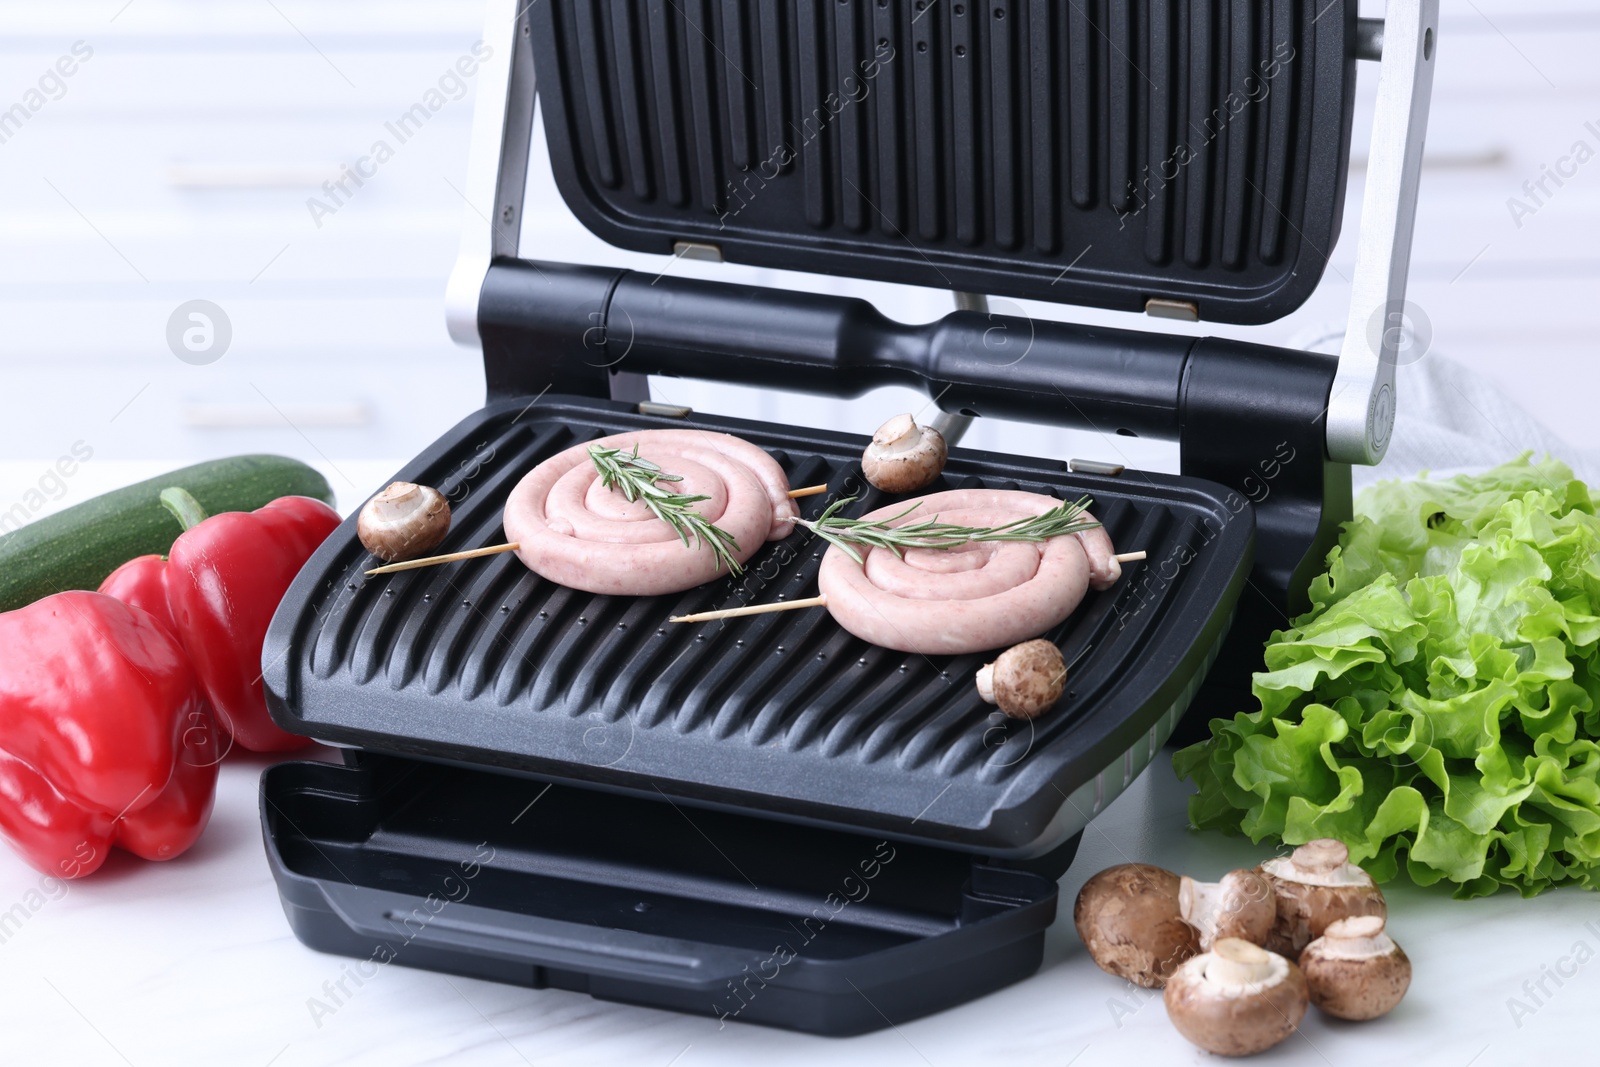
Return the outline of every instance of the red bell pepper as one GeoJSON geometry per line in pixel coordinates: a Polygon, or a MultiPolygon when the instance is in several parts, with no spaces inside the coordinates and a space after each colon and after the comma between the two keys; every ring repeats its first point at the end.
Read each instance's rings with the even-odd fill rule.
{"type": "Polygon", "coordinates": [[[177,857],[198,839],[210,816],[219,759],[218,739],[190,661],[172,634],[142,610],[100,593],[64,592],[0,616],[0,645],[5,657],[0,673],[0,833],[36,868],[49,875],[71,879],[96,871],[115,844],[151,861],[177,857]]]}
{"type": "Polygon", "coordinates": [[[98,591],[143,609],[154,617],[176,637],[177,631],[167,601],[166,571],[167,563],[166,557],[159,555],[144,555],[131,560],[114,570],[100,585],[98,591]]]}
{"type": "Polygon", "coordinates": [[[206,518],[194,498],[179,488],[164,491],[161,498],[185,526],[163,565],[159,556],[138,557],[111,574],[99,588],[164,617],[188,653],[222,731],[251,751],[286,751],[308,744],[308,739],[284,732],[270,720],[263,691],[261,657],[266,631],[276,607],[303,564],[341,521],[338,513],[319,500],[296,496],[280,498],[253,512],[229,512],[206,518]]]}

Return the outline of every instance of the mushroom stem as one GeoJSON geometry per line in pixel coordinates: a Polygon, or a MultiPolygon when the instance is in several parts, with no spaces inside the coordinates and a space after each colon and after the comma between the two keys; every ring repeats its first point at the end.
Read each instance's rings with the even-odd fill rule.
{"type": "Polygon", "coordinates": [[[1348,959],[1362,959],[1384,955],[1394,950],[1396,944],[1385,931],[1386,923],[1384,917],[1375,915],[1362,915],[1336,921],[1330,924],[1322,934],[1320,952],[1325,958],[1348,959]]]}
{"type": "Polygon", "coordinates": [[[1205,974],[1207,981],[1244,990],[1273,980],[1283,969],[1275,965],[1282,958],[1244,940],[1235,938],[1225,938],[1218,941],[1211,951],[1214,958],[1206,963],[1205,974]]]}
{"type": "Polygon", "coordinates": [[[994,685],[995,663],[990,663],[983,666],[976,672],[975,683],[981,700],[989,704],[997,703],[994,685]]]}
{"type": "Polygon", "coordinates": [[[1318,839],[1299,846],[1291,856],[1295,865],[1307,873],[1330,873],[1341,870],[1349,859],[1349,848],[1341,842],[1333,839],[1318,839]]]}
{"type": "Polygon", "coordinates": [[[374,516],[385,522],[397,522],[407,518],[418,508],[423,489],[415,483],[396,482],[389,485],[372,499],[371,505],[374,516]]]}
{"type": "Polygon", "coordinates": [[[921,434],[913,416],[909,414],[902,414],[891,419],[882,425],[874,435],[873,443],[885,452],[891,454],[900,454],[911,450],[920,444],[921,434]]]}

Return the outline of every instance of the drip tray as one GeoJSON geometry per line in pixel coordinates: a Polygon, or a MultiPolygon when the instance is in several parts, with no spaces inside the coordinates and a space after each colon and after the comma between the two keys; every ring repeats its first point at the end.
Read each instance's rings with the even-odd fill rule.
{"type": "MultiPolygon", "coordinates": [[[[368,579],[361,572],[373,565],[348,519],[304,567],[274,618],[263,655],[269,706],[283,728],[340,745],[572,783],[626,794],[1003,856],[1041,855],[1070,839],[1152,759],[1186,707],[1222,641],[1250,567],[1255,536],[1252,510],[1230,506],[1226,489],[1201,480],[1132,472],[1113,477],[1069,472],[1062,461],[953,449],[944,477],[928,489],[1017,489],[1072,499],[1087,495],[1120,551],[1146,550],[1112,590],[1092,594],[1049,638],[1060,644],[1072,669],[1064,701],[1035,723],[1014,723],[978,700],[972,676],[993,654],[928,657],[876,648],[848,634],[820,608],[688,627],[667,623],[669,615],[814,595],[823,545],[805,531],[762,548],[741,576],[660,598],[604,597],[560,587],[533,574],[510,554],[368,579]]],[[[798,486],[827,482],[834,493],[801,501],[811,518],[838,495],[860,495],[859,514],[895,500],[865,486],[858,468],[864,437],[699,415],[684,419],[644,416],[617,402],[550,396],[495,403],[472,415],[396,476],[439,487],[452,501],[454,525],[440,553],[503,542],[501,510],[509,490],[538,462],[575,443],[630,429],[695,427],[734,433],[768,450],[798,486]]]]}
{"type": "Polygon", "coordinates": [[[269,768],[262,780],[262,815],[269,859],[291,926],[299,939],[320,951],[539,988],[562,988],[614,1000],[828,1034],[856,1034],[905,1021],[977,997],[1034,973],[1058,902],[1056,883],[1035,874],[987,866],[946,850],[810,828],[782,828],[780,848],[768,820],[711,812],[688,813],[671,805],[428,763],[360,755],[348,766],[293,762],[269,768]]]}

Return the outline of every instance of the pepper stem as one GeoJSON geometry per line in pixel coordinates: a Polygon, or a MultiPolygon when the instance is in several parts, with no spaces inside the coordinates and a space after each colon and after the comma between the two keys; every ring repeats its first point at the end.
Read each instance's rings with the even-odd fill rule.
{"type": "Polygon", "coordinates": [[[185,532],[206,520],[208,516],[202,506],[190,492],[181,487],[169,487],[159,494],[160,504],[177,519],[185,532]]]}

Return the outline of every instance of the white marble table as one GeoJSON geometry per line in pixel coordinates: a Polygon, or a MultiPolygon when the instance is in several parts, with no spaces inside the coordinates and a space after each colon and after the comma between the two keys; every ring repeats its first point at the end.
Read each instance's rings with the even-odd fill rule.
{"type": "MultiPolygon", "coordinates": [[[[868,1036],[841,1040],[814,1037],[624,1006],[562,991],[534,991],[390,966],[350,990],[332,1015],[315,1016],[309,1004],[348,973],[345,960],[306,950],[289,933],[264,856],[255,793],[265,758],[247,757],[224,765],[212,826],[192,852],[167,864],[146,864],[118,855],[95,877],[46,893],[40,876],[9,854],[0,855],[0,916],[9,913],[0,947],[0,1061],[10,1064],[222,1064],[252,1067],[347,1063],[624,1064],[657,1067],[726,1064],[903,1064],[919,1067],[1201,1063],[1207,1060],[1174,1033],[1158,1000],[1094,969],[1072,930],[1069,905],[1086,874],[1118,861],[1144,860],[1213,877],[1263,854],[1247,842],[1185,830],[1184,789],[1162,758],[1094,824],[1062,889],[1063,913],[1049,933],[1043,968],[1029,980],[957,1009],[868,1036]]],[[[1393,931],[1416,963],[1414,990],[1390,1018],[1366,1025],[1336,1024],[1311,1012],[1301,1034],[1256,1062],[1362,1066],[1395,1063],[1456,1067],[1566,1062],[1591,1028],[1600,982],[1600,962],[1575,963],[1600,948],[1600,896],[1564,890],[1527,902],[1510,894],[1467,903],[1404,885],[1390,890],[1393,931]],[[1537,1006],[1522,984],[1542,979],[1548,993],[1537,1006]],[[1508,999],[1521,999],[1532,1011],[1513,1017],[1508,999]]]]}

